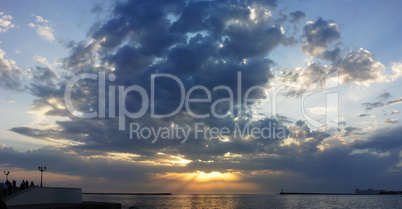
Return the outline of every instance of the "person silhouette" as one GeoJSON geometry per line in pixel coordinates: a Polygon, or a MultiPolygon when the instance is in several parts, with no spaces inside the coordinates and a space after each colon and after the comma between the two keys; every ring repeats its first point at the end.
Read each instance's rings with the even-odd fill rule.
{"type": "Polygon", "coordinates": [[[4,196],[7,196],[8,185],[7,182],[4,182],[3,184],[3,188],[4,196]]]}
{"type": "Polygon", "coordinates": [[[12,186],[11,182],[7,181],[7,185],[9,193],[10,196],[12,193],[12,186]]]}
{"type": "Polygon", "coordinates": [[[25,185],[25,181],[23,179],[20,185],[20,189],[23,190],[24,190],[25,185]]]}

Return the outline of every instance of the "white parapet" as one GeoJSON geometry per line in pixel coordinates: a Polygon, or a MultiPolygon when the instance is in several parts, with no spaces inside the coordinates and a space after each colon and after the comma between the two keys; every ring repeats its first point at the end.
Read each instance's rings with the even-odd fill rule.
{"type": "Polygon", "coordinates": [[[34,187],[17,193],[3,199],[7,206],[21,205],[46,204],[54,204],[75,203],[82,203],[82,188],[63,188],[41,187],[34,187]]]}

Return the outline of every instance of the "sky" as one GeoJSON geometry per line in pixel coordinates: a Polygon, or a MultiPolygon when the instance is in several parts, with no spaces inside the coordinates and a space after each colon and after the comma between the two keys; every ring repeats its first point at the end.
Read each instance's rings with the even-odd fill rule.
{"type": "Polygon", "coordinates": [[[401,40],[402,26],[401,2],[396,0],[376,1],[253,0],[235,1],[192,0],[106,1],[14,1],[0,0],[0,170],[10,171],[9,178],[17,180],[17,185],[23,179],[40,183],[40,173],[36,166],[46,166],[44,186],[79,187],[85,192],[170,192],[176,194],[258,194],[275,193],[281,190],[299,192],[353,192],[356,188],[369,189],[401,190],[402,154],[401,124],[402,52],[401,40]]]}

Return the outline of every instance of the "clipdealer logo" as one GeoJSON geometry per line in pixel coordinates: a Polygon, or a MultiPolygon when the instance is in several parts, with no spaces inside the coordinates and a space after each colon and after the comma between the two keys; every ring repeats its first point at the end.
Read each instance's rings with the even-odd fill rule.
{"type": "MultiPolygon", "coordinates": [[[[137,119],[142,117],[149,111],[151,118],[159,119],[171,117],[177,114],[184,109],[192,118],[201,119],[211,117],[218,119],[224,118],[233,113],[236,105],[237,115],[242,115],[249,108],[248,103],[255,102],[259,99],[249,98],[251,93],[258,90],[269,93],[267,94],[271,104],[271,116],[276,117],[277,111],[277,97],[280,91],[284,89],[284,85],[274,86],[267,91],[267,88],[262,86],[253,86],[246,90],[243,97],[241,72],[237,72],[237,84],[236,88],[237,98],[235,102],[233,90],[229,87],[224,85],[220,85],[213,88],[212,92],[221,91],[226,91],[230,97],[222,98],[213,101],[211,92],[207,87],[198,85],[194,86],[187,90],[181,80],[176,76],[169,74],[152,74],[150,82],[150,90],[149,94],[144,88],[138,85],[133,85],[128,87],[108,85],[108,101],[106,101],[106,74],[101,71],[98,75],[93,73],[84,73],[73,77],[67,84],[65,91],[65,103],[67,108],[74,116],[82,118],[93,118],[97,117],[102,118],[107,117],[111,118],[118,117],[118,123],[119,130],[126,130],[126,118],[137,119]],[[165,114],[155,114],[155,88],[156,80],[164,78],[176,82],[180,89],[180,98],[179,105],[172,112],[165,114]],[[73,88],[79,81],[85,79],[98,80],[98,93],[99,103],[98,111],[86,112],[81,112],[74,107],[72,100],[72,96],[73,88]],[[140,95],[141,99],[141,108],[136,112],[129,112],[126,107],[126,102],[127,96],[130,92],[134,92],[140,95]],[[196,114],[189,105],[197,103],[210,104],[210,109],[208,113],[202,114],[196,114]],[[224,114],[219,114],[216,106],[220,103],[229,103],[229,110],[224,114]],[[194,91],[201,91],[205,93],[205,98],[190,98],[194,91]],[[106,102],[108,102],[108,115],[106,115],[106,102]],[[116,95],[116,86],[118,90],[116,95]],[[116,113],[116,104],[118,112],[116,113]]],[[[239,137],[256,137],[269,138],[276,137],[280,138],[286,136],[284,127],[275,126],[278,124],[269,124],[265,127],[251,127],[247,124],[240,127],[236,122],[234,127],[230,128],[226,127],[221,128],[211,127],[201,128],[199,122],[193,126],[181,127],[176,126],[168,127],[142,127],[137,123],[129,123],[131,139],[134,135],[136,138],[151,139],[153,143],[159,138],[170,138],[183,139],[182,143],[186,141],[189,137],[190,133],[194,134],[196,139],[200,135],[211,138],[218,137],[226,134],[233,134],[229,132],[234,129],[234,134],[241,133],[239,137]],[[275,130],[280,130],[275,133],[275,130]]],[[[323,89],[315,87],[320,86],[320,80],[315,83],[314,88],[308,88],[301,98],[302,114],[307,122],[314,128],[325,128],[324,131],[331,135],[336,135],[338,128],[338,92],[334,91],[326,94],[326,114],[325,121],[321,122],[310,117],[305,111],[304,103],[307,98],[315,94],[319,94],[323,89]]],[[[325,76],[325,91],[338,88],[338,77],[337,72],[325,76]]],[[[108,74],[107,79],[111,82],[115,81],[116,77],[114,74],[108,74]]]]}

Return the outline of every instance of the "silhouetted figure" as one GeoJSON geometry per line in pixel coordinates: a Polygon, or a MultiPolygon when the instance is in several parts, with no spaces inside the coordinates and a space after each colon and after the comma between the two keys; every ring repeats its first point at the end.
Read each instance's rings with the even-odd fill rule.
{"type": "Polygon", "coordinates": [[[33,182],[34,181],[31,181],[30,186],[30,187],[34,187],[35,186],[33,182]]]}
{"type": "Polygon", "coordinates": [[[12,186],[11,182],[7,181],[7,183],[9,194],[10,196],[12,193],[12,186]]]}
{"type": "Polygon", "coordinates": [[[16,189],[16,181],[14,180],[12,181],[13,189],[16,189]]]}
{"type": "Polygon", "coordinates": [[[25,188],[28,188],[29,186],[29,184],[28,179],[25,183],[25,188]]]}
{"type": "Polygon", "coordinates": [[[6,182],[4,182],[3,185],[3,190],[4,196],[8,196],[7,195],[8,186],[6,182]]]}
{"type": "Polygon", "coordinates": [[[23,179],[20,185],[20,189],[23,190],[25,189],[25,182],[23,179]]]}

